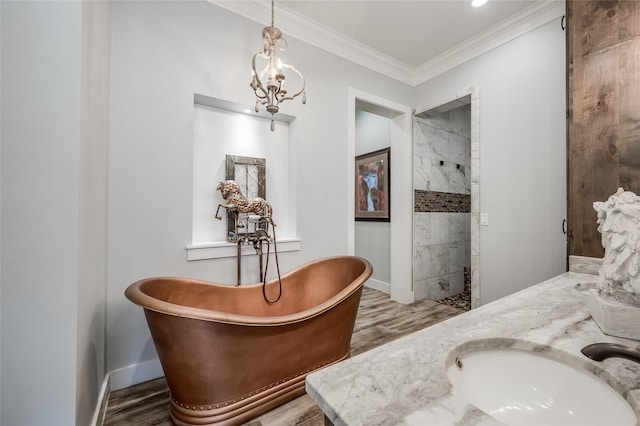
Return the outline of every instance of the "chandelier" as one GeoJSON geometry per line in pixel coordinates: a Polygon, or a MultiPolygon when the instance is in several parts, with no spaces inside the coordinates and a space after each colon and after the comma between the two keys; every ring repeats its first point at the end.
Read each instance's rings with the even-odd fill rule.
{"type": "MultiPolygon", "coordinates": [[[[254,92],[256,97],[255,111],[258,112],[261,104],[272,116],[279,111],[279,104],[286,100],[291,100],[302,94],[302,103],[306,105],[305,80],[301,73],[293,66],[282,62],[276,55],[276,50],[285,51],[289,45],[283,37],[281,30],[274,26],[274,0],[271,1],[271,26],[263,27],[262,34],[264,45],[263,49],[254,55],[252,61],[252,81],[250,85],[254,92]],[[301,89],[291,94],[284,88],[285,74],[286,70],[290,70],[287,75],[297,74],[301,82],[301,89]],[[256,68],[256,58],[262,58],[267,64],[259,74],[256,68]]],[[[274,119],[271,119],[271,132],[275,129],[274,119]]]]}

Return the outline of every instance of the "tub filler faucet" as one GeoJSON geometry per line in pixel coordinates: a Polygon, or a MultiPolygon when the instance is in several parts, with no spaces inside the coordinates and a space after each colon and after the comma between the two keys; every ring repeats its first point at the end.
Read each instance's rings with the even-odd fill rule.
{"type": "Polygon", "coordinates": [[[581,351],[584,355],[595,361],[599,362],[609,358],[616,357],[624,358],[640,364],[640,351],[623,345],[612,343],[596,343],[585,346],[581,351]]]}

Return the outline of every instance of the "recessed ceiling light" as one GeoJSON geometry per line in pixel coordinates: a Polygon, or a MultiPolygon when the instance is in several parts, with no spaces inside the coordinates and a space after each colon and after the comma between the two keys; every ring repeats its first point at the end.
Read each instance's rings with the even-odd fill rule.
{"type": "Polygon", "coordinates": [[[474,7],[479,7],[485,4],[488,0],[471,0],[471,5],[474,7]]]}

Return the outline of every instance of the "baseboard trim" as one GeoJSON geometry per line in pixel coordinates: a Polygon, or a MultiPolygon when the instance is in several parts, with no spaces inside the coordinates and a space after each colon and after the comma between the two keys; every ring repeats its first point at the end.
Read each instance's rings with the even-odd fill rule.
{"type": "Polygon", "coordinates": [[[118,369],[110,372],[110,386],[112,391],[122,389],[137,384],[164,376],[164,372],[158,359],[154,359],[118,369]]]}
{"type": "Polygon", "coordinates": [[[103,381],[92,420],[90,424],[92,426],[103,426],[104,424],[107,408],[111,390],[110,387],[110,375],[111,374],[107,373],[103,381]]]}
{"type": "Polygon", "coordinates": [[[374,279],[370,279],[366,281],[365,286],[385,293],[390,294],[391,287],[389,283],[384,282],[374,279]]]}
{"type": "Polygon", "coordinates": [[[103,426],[105,421],[106,413],[111,392],[151,380],[164,376],[164,372],[158,359],[154,359],[112,371],[107,373],[103,381],[90,426],[103,426]]]}

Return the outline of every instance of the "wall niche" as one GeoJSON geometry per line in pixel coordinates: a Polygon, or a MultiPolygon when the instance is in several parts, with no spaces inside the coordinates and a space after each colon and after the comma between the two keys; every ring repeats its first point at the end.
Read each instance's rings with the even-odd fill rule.
{"type": "MultiPolygon", "coordinates": [[[[275,131],[269,131],[271,116],[256,114],[253,109],[224,100],[196,94],[194,98],[193,137],[193,202],[191,243],[187,248],[187,260],[195,260],[237,256],[236,244],[227,241],[228,231],[225,211],[223,220],[216,220],[215,215],[218,205],[224,201],[216,188],[219,182],[226,180],[227,157],[232,156],[239,158],[262,158],[267,164],[265,176],[266,191],[263,197],[273,206],[273,219],[277,226],[278,252],[300,250],[300,241],[297,235],[296,181],[295,170],[290,161],[296,157],[290,154],[294,148],[290,142],[292,134],[289,124],[295,117],[283,114],[275,114],[275,131]]],[[[243,253],[252,254],[250,247],[243,247],[243,253]]]]}

